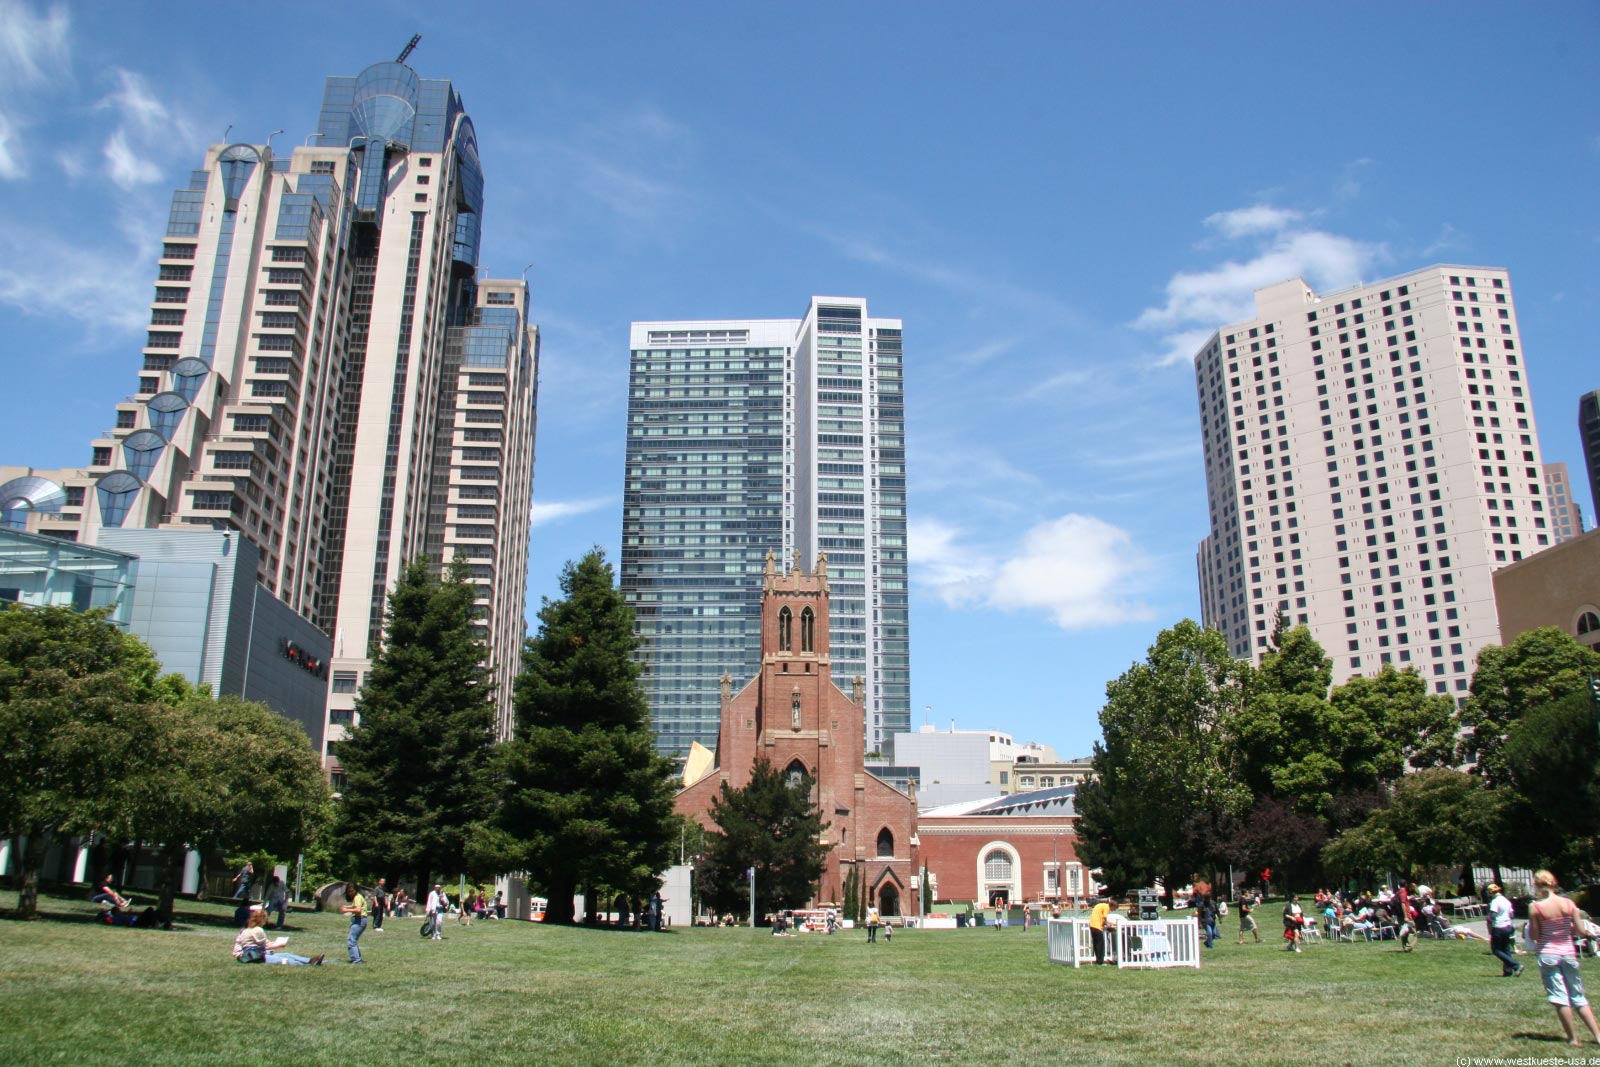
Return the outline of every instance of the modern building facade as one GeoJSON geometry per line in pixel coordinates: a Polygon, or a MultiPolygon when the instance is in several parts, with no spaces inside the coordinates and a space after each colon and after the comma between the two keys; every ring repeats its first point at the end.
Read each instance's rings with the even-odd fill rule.
{"type": "Polygon", "coordinates": [[[537,330],[527,323],[527,283],[478,279],[484,181],[472,122],[450,81],[421,78],[403,63],[384,62],[351,77],[328,78],[318,132],[280,159],[269,144],[216,144],[171,203],[137,388],[116,410],[116,426],[94,441],[89,467],[64,481],[55,533],[97,543],[104,529],[200,527],[234,531],[260,549],[256,579],[291,609],[321,627],[333,640],[330,741],[339,739],[354,692],[381,637],[385,596],[408,558],[464,551],[478,587],[490,669],[500,683],[502,729],[510,723],[510,684],[522,642],[537,370],[537,330]]]}
{"type": "Polygon", "coordinates": [[[894,733],[910,728],[902,323],[873,317],[862,298],[814,297],[803,319],[639,322],[633,323],[620,585],[636,614],[645,684],[662,753],[685,756],[693,742],[714,745],[719,726],[719,678],[753,676],[759,670],[761,577],[768,552],[784,559],[825,555],[832,592],[831,645],[835,677],[864,680],[866,749],[887,753],[894,733]]]}
{"type": "Polygon", "coordinates": [[[301,726],[314,746],[321,750],[331,641],[324,632],[268,592],[256,579],[259,549],[234,532],[190,527],[179,529],[106,529],[96,546],[0,528],[0,602],[107,610],[110,621],[149,644],[165,672],[179,674],[191,683],[209,685],[213,693],[260,701],[301,726]]]}
{"type": "Polygon", "coordinates": [[[1572,539],[1584,532],[1584,525],[1581,508],[1572,492],[1568,468],[1565,463],[1545,463],[1543,469],[1545,490],[1549,508],[1552,533],[1552,543],[1559,544],[1572,539]]]}
{"type": "Polygon", "coordinates": [[[1592,500],[1594,522],[1600,527],[1600,389],[1582,396],[1579,405],[1579,426],[1584,457],[1592,500]]]}
{"type": "Polygon", "coordinates": [[[1256,291],[1256,318],[1217,330],[1195,355],[1211,527],[1197,554],[1204,621],[1224,633],[1235,655],[1257,661],[1266,650],[1276,615],[1307,626],[1334,661],[1335,680],[1374,673],[1386,664],[1419,670],[1434,692],[1465,697],[1478,648],[1500,640],[1492,573],[1554,543],[1525,357],[1506,270],[1488,267],[1440,266],[1322,296],[1297,279],[1256,291]]]}

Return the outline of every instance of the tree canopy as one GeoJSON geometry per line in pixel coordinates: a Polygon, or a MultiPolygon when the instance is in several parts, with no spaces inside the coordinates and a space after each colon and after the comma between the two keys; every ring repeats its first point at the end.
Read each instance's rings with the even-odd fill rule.
{"type": "Polygon", "coordinates": [[[1481,648],[1461,724],[1464,728],[1460,759],[1492,782],[1499,782],[1506,773],[1501,751],[1514,724],[1533,710],[1572,694],[1587,692],[1587,678],[1600,673],[1600,653],[1587,649],[1559,628],[1547,627],[1527,631],[1505,646],[1492,645],[1481,648]]]}

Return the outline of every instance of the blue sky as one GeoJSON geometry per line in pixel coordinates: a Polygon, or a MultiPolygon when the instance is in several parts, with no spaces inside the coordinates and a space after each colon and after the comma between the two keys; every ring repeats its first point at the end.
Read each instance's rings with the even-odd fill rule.
{"type": "Polygon", "coordinates": [[[56,5],[0,0],[0,463],[78,465],[133,385],[167,200],[213,141],[275,139],[280,152],[313,132],[324,75],[355,73],[423,34],[411,63],[421,76],[453,79],[476,123],[486,175],[484,262],[497,277],[527,272],[544,341],[529,612],[555,591],[560,564],[598,543],[615,559],[620,526],[628,325],[634,319],[801,316],[812,293],[867,296],[873,314],[904,318],[913,563],[913,716],[963,728],[1001,728],[1079,755],[1093,744],[1104,683],[1141,656],[1160,628],[1199,611],[1193,552],[1207,530],[1193,377],[1186,358],[1212,328],[1249,315],[1252,288],[1298,274],[1323,291],[1444,261],[1510,268],[1545,457],[1580,468],[1575,402],[1599,383],[1600,8],[1593,4],[944,4],[940,3],[56,5]]]}

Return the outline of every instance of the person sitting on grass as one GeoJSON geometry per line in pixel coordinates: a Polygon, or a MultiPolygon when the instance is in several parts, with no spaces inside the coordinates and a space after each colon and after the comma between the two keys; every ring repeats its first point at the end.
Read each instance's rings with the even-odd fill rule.
{"type": "Polygon", "coordinates": [[[236,937],[233,949],[233,958],[239,962],[290,965],[321,965],[325,957],[321,954],[310,958],[303,956],[275,951],[283,947],[288,941],[287,937],[269,940],[265,931],[268,915],[264,907],[257,905],[252,908],[246,924],[236,937]]]}
{"type": "Polygon", "coordinates": [[[114,887],[112,875],[107,873],[97,886],[97,891],[91,898],[91,902],[108,906],[112,912],[125,912],[131,909],[133,905],[131,900],[120,895],[114,887]]]}

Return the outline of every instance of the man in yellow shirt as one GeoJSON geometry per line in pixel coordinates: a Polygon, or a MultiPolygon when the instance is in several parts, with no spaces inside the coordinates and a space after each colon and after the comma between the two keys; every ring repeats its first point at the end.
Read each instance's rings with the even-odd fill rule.
{"type": "Polygon", "coordinates": [[[1096,965],[1105,964],[1106,934],[1107,917],[1111,910],[1111,904],[1105,900],[1099,900],[1091,911],[1089,923],[1096,965]]]}

